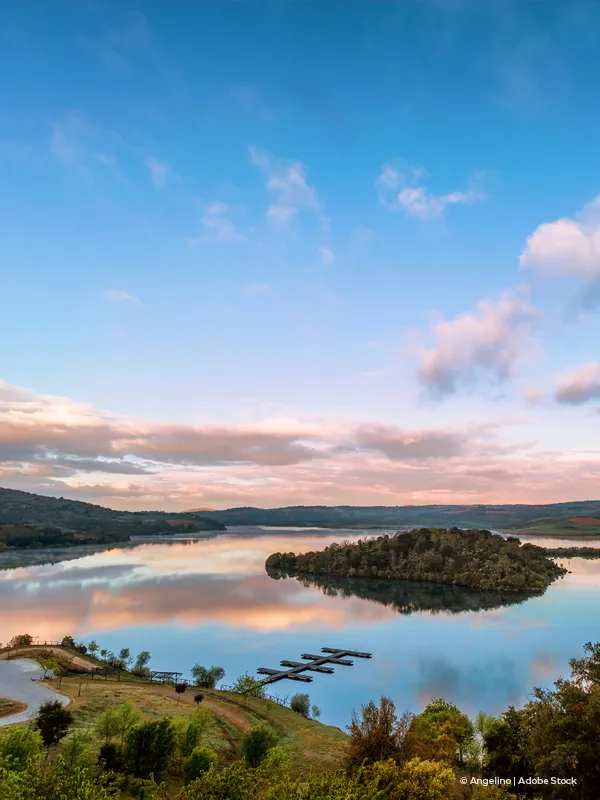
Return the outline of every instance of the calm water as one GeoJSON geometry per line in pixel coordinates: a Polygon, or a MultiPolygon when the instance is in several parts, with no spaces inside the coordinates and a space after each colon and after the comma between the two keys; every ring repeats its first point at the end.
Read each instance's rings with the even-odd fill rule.
{"type": "Polygon", "coordinates": [[[15,553],[0,558],[0,641],[5,642],[15,633],[28,632],[43,639],[57,639],[68,633],[85,642],[92,638],[114,652],[127,645],[134,653],[147,648],[152,654],[151,668],[187,672],[194,663],[224,666],[228,684],[246,670],[252,674],[260,666],[277,667],[281,658],[297,660],[302,652],[318,652],[323,645],[373,652],[372,661],[355,660],[354,667],[336,667],[336,675],[315,675],[312,684],[282,682],[272,687],[279,696],[305,690],[321,708],[323,721],[344,728],[353,708],[384,693],[391,696],[400,710],[419,710],[428,700],[443,695],[471,714],[484,710],[493,713],[524,702],[533,685],[549,686],[558,675],[567,674],[569,658],[580,655],[583,642],[600,639],[600,561],[573,560],[566,562],[571,572],[542,595],[516,604],[511,596],[405,582],[395,587],[370,581],[304,583],[293,578],[274,580],[264,572],[264,559],[274,551],[319,549],[329,542],[361,538],[357,531],[258,530],[246,528],[192,542],[184,539],[147,543],[101,552],[26,553],[27,565],[13,568],[15,553]],[[48,558],[66,559],[53,564],[35,563],[48,558]]]}

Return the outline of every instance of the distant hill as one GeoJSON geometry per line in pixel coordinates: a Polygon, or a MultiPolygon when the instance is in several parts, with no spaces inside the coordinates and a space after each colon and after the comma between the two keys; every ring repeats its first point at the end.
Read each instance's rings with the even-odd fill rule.
{"type": "Polygon", "coordinates": [[[119,533],[125,538],[131,535],[170,534],[181,532],[222,531],[226,529],[224,523],[190,512],[179,514],[159,511],[145,512],[116,511],[105,507],[84,502],[44,496],[0,487],[0,525],[50,526],[61,529],[65,533],[77,532],[90,533],[119,533]]]}
{"type": "Polygon", "coordinates": [[[289,526],[312,526],[338,528],[394,528],[418,526],[435,527],[484,528],[494,530],[513,530],[531,526],[531,533],[541,533],[550,531],[534,529],[535,523],[542,520],[547,524],[554,519],[557,525],[553,533],[561,533],[567,520],[572,520],[566,533],[595,533],[593,525],[573,525],[573,518],[600,518],[600,500],[593,500],[545,505],[436,505],[383,507],[353,506],[302,506],[267,509],[247,507],[203,513],[206,517],[223,523],[228,526],[240,525],[289,526]]]}
{"type": "Polygon", "coordinates": [[[319,527],[357,529],[399,528],[420,526],[435,527],[484,528],[494,530],[518,530],[523,533],[578,535],[600,534],[600,501],[595,500],[545,505],[484,505],[364,506],[298,506],[269,509],[246,507],[222,510],[192,509],[178,513],[159,511],[131,512],[115,510],[85,502],[49,497],[0,487],[0,524],[21,524],[39,526],[55,526],[67,531],[123,532],[131,535],[199,530],[224,531],[226,526],[251,525],[281,527],[319,527]]]}

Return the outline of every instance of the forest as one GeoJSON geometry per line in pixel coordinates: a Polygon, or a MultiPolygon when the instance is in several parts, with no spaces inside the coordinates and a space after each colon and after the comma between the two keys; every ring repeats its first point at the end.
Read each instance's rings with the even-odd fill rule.
{"type": "Polygon", "coordinates": [[[265,565],[268,572],[279,571],[317,576],[361,577],[396,580],[430,581],[487,590],[515,592],[541,592],[556,579],[566,574],[567,570],[554,562],[542,548],[529,544],[522,545],[517,537],[503,538],[484,530],[421,528],[408,532],[362,539],[354,543],[333,543],[321,551],[300,554],[288,553],[274,553],[269,556],[265,565]]]}

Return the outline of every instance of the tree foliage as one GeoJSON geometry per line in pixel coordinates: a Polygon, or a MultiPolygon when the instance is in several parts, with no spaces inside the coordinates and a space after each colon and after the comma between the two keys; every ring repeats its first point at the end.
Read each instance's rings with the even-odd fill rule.
{"type": "Polygon", "coordinates": [[[70,710],[66,708],[58,701],[48,701],[40,707],[36,720],[36,726],[40,733],[43,743],[47,747],[57,744],[66,734],[73,722],[73,716],[70,710]]]}
{"type": "Polygon", "coordinates": [[[214,688],[218,682],[222,681],[226,673],[222,667],[212,666],[210,668],[206,668],[199,664],[196,664],[191,670],[196,685],[205,688],[214,688]]]}
{"type": "Polygon", "coordinates": [[[255,726],[246,733],[242,742],[242,750],[245,761],[249,767],[258,767],[260,763],[264,760],[269,750],[277,745],[278,738],[276,732],[270,727],[264,724],[260,724],[255,726]]]}
{"type": "Polygon", "coordinates": [[[372,701],[362,706],[360,718],[354,711],[349,728],[350,738],[348,746],[348,759],[350,766],[356,767],[366,763],[371,763],[393,759],[401,761],[406,758],[407,735],[412,719],[412,715],[406,714],[399,720],[396,714],[395,704],[389,697],[381,696],[379,707],[372,701]]]}

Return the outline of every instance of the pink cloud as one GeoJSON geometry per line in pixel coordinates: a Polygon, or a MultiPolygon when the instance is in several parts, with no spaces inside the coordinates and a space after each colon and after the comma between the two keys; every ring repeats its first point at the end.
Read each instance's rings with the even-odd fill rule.
{"type": "Polygon", "coordinates": [[[563,373],[558,379],[555,399],[560,403],[574,405],[582,404],[594,399],[600,399],[600,362],[595,361],[580,365],[563,373]]]}
{"type": "Polygon", "coordinates": [[[482,379],[501,381],[508,376],[519,358],[532,343],[531,330],[537,314],[525,298],[507,294],[496,301],[486,299],[479,302],[476,310],[458,315],[450,320],[441,320],[433,326],[434,345],[431,349],[421,348],[418,352],[419,364],[418,377],[421,382],[434,396],[441,397],[455,393],[461,388],[472,386],[482,379]]]}
{"type": "Polygon", "coordinates": [[[553,502],[588,498],[596,493],[600,477],[600,461],[595,451],[566,454],[539,449],[535,441],[506,443],[503,424],[468,421],[463,425],[414,429],[378,422],[309,423],[281,417],[250,425],[222,426],[171,425],[121,417],[65,398],[40,395],[0,383],[0,485],[131,509],[210,507],[339,504],[391,505],[433,503],[553,502]]]}

